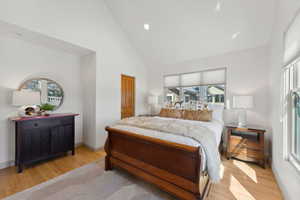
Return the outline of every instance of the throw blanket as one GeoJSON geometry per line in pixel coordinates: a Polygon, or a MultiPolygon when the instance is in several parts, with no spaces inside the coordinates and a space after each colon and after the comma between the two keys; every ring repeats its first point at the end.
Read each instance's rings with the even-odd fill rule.
{"type": "Polygon", "coordinates": [[[179,135],[191,138],[195,140],[200,143],[206,154],[207,160],[207,166],[208,172],[212,182],[217,183],[220,179],[220,166],[221,162],[217,144],[213,132],[207,128],[200,125],[190,124],[183,121],[174,120],[170,119],[164,119],[145,117],[134,117],[132,118],[127,118],[122,120],[117,123],[119,125],[124,125],[137,127],[145,129],[149,129],[164,132],[170,133],[175,135],[179,135]]]}

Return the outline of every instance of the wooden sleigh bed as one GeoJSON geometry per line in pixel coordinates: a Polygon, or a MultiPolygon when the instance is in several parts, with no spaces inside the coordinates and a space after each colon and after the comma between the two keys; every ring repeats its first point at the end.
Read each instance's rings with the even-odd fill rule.
{"type": "Polygon", "coordinates": [[[206,198],[209,193],[211,187],[211,183],[207,172],[201,172],[200,168],[201,164],[201,157],[199,153],[199,147],[194,147],[140,135],[135,134],[127,131],[106,127],[106,131],[108,132],[108,137],[105,146],[106,155],[105,164],[105,170],[111,170],[115,167],[121,168],[138,177],[157,186],[161,189],[183,200],[202,200],[206,198]]]}

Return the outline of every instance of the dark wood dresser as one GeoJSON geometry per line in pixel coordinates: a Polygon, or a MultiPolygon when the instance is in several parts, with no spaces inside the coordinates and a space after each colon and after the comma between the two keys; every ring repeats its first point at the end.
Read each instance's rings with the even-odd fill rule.
{"type": "Polygon", "coordinates": [[[226,154],[228,159],[233,158],[244,161],[249,162],[253,162],[258,164],[265,169],[265,160],[266,162],[265,154],[265,150],[264,135],[266,131],[265,129],[258,126],[249,125],[245,127],[238,127],[237,124],[226,124],[227,132],[227,150],[226,154]]]}
{"type": "Polygon", "coordinates": [[[74,118],[79,114],[53,114],[49,116],[21,117],[11,118],[10,120],[14,121],[15,123],[16,139],[15,164],[18,168],[18,173],[22,172],[24,166],[29,165],[45,160],[67,153],[68,151],[72,151],[73,156],[74,154],[74,143],[75,127],[74,118]]]}

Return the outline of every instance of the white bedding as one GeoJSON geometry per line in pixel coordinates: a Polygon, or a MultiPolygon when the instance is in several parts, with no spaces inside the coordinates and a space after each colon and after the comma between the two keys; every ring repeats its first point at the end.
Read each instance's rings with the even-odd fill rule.
{"type": "MultiPolygon", "coordinates": [[[[138,134],[164,140],[181,144],[197,147],[201,146],[201,144],[195,140],[191,138],[173,134],[152,130],[139,128],[137,127],[122,125],[114,125],[113,128],[117,128],[118,129],[132,132],[138,134]]],[[[186,122],[184,123],[199,124],[199,123],[203,126],[211,130],[214,134],[216,141],[216,142],[219,146],[221,140],[223,128],[224,125],[223,122],[217,120],[213,120],[209,122],[197,121],[188,120],[184,120],[186,122]]],[[[206,166],[206,156],[203,150],[201,148],[201,155],[203,159],[202,160],[201,171],[205,170],[206,166]]],[[[170,118],[155,117],[157,118],[169,120],[170,118]]],[[[184,119],[174,119],[177,120],[182,120],[184,119]]]]}

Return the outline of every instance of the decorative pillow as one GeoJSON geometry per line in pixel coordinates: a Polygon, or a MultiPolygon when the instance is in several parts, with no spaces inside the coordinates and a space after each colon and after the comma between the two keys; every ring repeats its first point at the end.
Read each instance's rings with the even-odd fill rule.
{"type": "Polygon", "coordinates": [[[170,109],[162,108],[159,114],[160,117],[168,117],[168,113],[170,109]]]}
{"type": "Polygon", "coordinates": [[[195,111],[193,120],[201,121],[205,121],[208,122],[212,120],[212,115],[213,111],[209,110],[197,110],[199,111],[195,111]]]}
{"type": "Polygon", "coordinates": [[[176,118],[182,118],[182,110],[176,109],[170,109],[162,108],[159,115],[161,117],[176,118]]]}
{"type": "Polygon", "coordinates": [[[183,119],[190,120],[194,120],[194,116],[196,111],[192,110],[184,110],[183,117],[183,119]]]}
{"type": "Polygon", "coordinates": [[[173,118],[182,118],[182,110],[176,109],[170,109],[168,115],[168,117],[173,118]]]}

